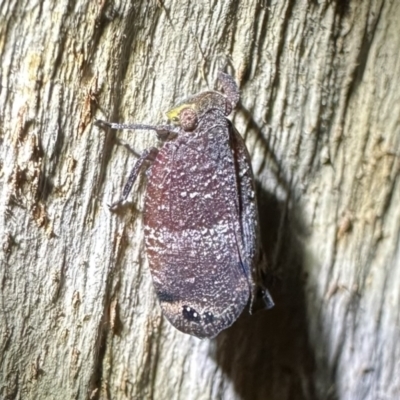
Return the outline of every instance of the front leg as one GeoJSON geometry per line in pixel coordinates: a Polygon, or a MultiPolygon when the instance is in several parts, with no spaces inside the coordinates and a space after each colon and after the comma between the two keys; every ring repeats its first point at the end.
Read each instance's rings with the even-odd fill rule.
{"type": "Polygon", "coordinates": [[[178,127],[171,125],[156,125],[138,124],[132,123],[134,124],[122,124],[104,121],[102,120],[97,120],[93,123],[97,126],[102,128],[119,129],[130,129],[134,130],[138,129],[143,130],[154,130],[157,134],[160,139],[165,140],[170,139],[178,135],[179,131],[178,127]]]}
{"type": "Polygon", "coordinates": [[[136,162],[130,174],[127,182],[124,187],[122,194],[119,200],[111,204],[110,209],[113,210],[121,204],[126,201],[127,198],[143,166],[147,162],[153,162],[158,154],[158,149],[153,147],[144,151],[136,162]]]}
{"type": "MultiPolygon", "coordinates": [[[[179,128],[171,125],[157,125],[135,124],[122,124],[104,121],[102,120],[96,120],[95,125],[102,128],[119,129],[131,129],[154,130],[160,139],[165,140],[170,139],[178,135],[179,131],[179,128]]],[[[144,151],[139,157],[130,173],[128,180],[124,187],[121,197],[115,202],[111,204],[110,209],[114,209],[122,203],[125,202],[142,168],[145,163],[154,161],[158,153],[158,149],[153,147],[144,151]]]]}

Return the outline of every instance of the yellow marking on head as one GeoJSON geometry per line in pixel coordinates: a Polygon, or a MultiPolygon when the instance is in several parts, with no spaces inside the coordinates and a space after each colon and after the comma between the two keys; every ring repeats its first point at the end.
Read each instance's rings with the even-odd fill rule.
{"type": "Polygon", "coordinates": [[[166,114],[168,119],[174,123],[179,123],[179,115],[182,110],[186,108],[191,108],[195,110],[195,108],[193,104],[188,104],[184,103],[186,104],[181,104],[168,111],[166,114]]]}
{"type": "Polygon", "coordinates": [[[193,96],[187,99],[183,102],[178,104],[173,108],[166,113],[169,120],[173,123],[179,125],[179,115],[182,110],[186,108],[189,108],[196,112],[199,116],[209,109],[212,108],[218,108],[225,109],[225,105],[226,101],[225,96],[218,92],[208,91],[193,96]]]}

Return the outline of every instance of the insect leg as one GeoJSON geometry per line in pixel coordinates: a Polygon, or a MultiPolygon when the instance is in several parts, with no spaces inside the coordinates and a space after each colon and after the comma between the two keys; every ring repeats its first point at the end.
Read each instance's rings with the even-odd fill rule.
{"type": "Polygon", "coordinates": [[[138,129],[145,130],[155,130],[159,138],[163,140],[170,139],[175,136],[179,133],[179,129],[172,125],[158,125],[136,124],[137,123],[129,124],[122,124],[104,121],[102,120],[97,120],[93,123],[97,126],[102,128],[119,129],[130,129],[134,130],[138,129]]]}
{"type": "Polygon", "coordinates": [[[137,178],[144,163],[154,161],[156,157],[158,152],[157,148],[152,147],[152,148],[147,149],[141,154],[139,158],[136,162],[129,176],[128,180],[125,185],[120,199],[115,202],[111,204],[110,209],[114,209],[126,200],[137,178]]]}
{"type": "MultiPolygon", "coordinates": [[[[121,129],[130,129],[155,130],[160,139],[165,140],[170,139],[179,134],[179,128],[171,125],[161,125],[131,124],[122,124],[104,121],[102,120],[97,120],[93,123],[100,128],[121,129]]],[[[119,200],[111,204],[110,208],[113,209],[115,208],[126,200],[135,182],[144,163],[150,161],[154,161],[158,152],[158,148],[151,148],[146,150],[140,155],[131,172],[127,182],[124,187],[122,195],[119,200]]]]}
{"type": "Polygon", "coordinates": [[[263,299],[265,306],[266,309],[270,309],[274,307],[275,305],[275,304],[270,293],[268,289],[264,289],[262,295],[263,293],[263,299]]]}

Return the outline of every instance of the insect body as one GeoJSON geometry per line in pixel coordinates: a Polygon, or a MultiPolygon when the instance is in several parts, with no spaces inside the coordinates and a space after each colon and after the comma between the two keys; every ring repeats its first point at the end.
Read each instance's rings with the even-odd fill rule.
{"type": "Polygon", "coordinates": [[[248,153],[243,140],[226,117],[236,105],[239,98],[239,92],[236,84],[231,76],[220,72],[218,77],[225,93],[210,91],[193,96],[166,113],[174,125],[159,125],[155,126],[136,124],[126,125],[97,121],[97,125],[120,129],[153,129],[165,142],[161,149],[152,148],[145,151],[134,166],[121,198],[115,205],[125,201],[140,170],[145,162],[151,161],[146,192],[144,217],[146,250],[155,289],[165,316],[180,331],[202,338],[215,336],[222,330],[230,326],[238,317],[255,292],[254,276],[255,264],[258,258],[258,219],[252,170],[248,153]]]}

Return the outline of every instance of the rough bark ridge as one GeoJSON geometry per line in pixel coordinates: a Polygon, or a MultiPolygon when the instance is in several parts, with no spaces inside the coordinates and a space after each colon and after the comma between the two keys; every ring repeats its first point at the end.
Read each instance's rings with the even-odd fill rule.
{"type": "Polygon", "coordinates": [[[0,240],[0,399],[114,399],[392,399],[400,397],[399,303],[400,299],[400,192],[399,188],[400,122],[400,2],[384,0],[195,1],[70,2],[9,0],[0,3],[0,240]],[[249,316],[246,311],[236,324],[213,340],[200,341],[175,331],[162,317],[152,286],[143,247],[142,219],[144,180],[136,187],[131,203],[118,213],[110,213],[106,205],[117,199],[135,158],[117,143],[116,137],[124,139],[138,152],[158,142],[151,132],[104,132],[93,126],[94,117],[116,121],[161,122],[163,113],[180,98],[212,86],[218,67],[228,59],[233,66],[242,91],[242,101],[235,115],[235,125],[246,138],[259,184],[263,237],[269,265],[278,279],[272,290],[277,307],[273,310],[249,316]]]}

